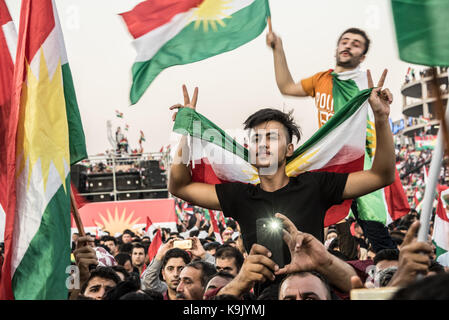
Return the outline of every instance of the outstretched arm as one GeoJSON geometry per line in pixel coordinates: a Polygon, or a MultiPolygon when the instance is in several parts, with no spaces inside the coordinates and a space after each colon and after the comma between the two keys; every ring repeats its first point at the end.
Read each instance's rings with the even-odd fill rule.
{"type": "MultiPolygon", "coordinates": [[[[373,89],[369,101],[374,114],[375,120],[376,137],[377,141],[376,146],[376,151],[372,166],[370,170],[356,172],[349,174],[343,195],[343,199],[350,199],[364,195],[389,185],[393,183],[395,178],[395,156],[393,138],[388,118],[390,111],[390,105],[392,102],[392,95],[388,89],[382,90],[382,87],[386,78],[387,70],[384,70],[381,78],[376,88],[373,89]]],[[[369,69],[367,72],[369,88],[373,87],[373,82],[369,69]]]]}
{"type": "Polygon", "coordinates": [[[269,31],[267,34],[266,39],[267,45],[273,49],[274,64],[276,81],[279,89],[282,94],[286,95],[295,96],[299,96],[303,97],[307,95],[300,82],[296,83],[294,81],[289,70],[281,38],[276,35],[272,30],[271,22],[271,18],[268,18],[269,31]]]}
{"type": "MultiPolygon", "coordinates": [[[[216,210],[221,210],[220,204],[215,190],[215,186],[203,183],[193,182],[187,160],[189,151],[185,135],[181,140],[173,162],[170,169],[170,175],[168,185],[169,192],[175,196],[196,205],[206,208],[216,210]]],[[[183,107],[195,109],[198,95],[198,88],[196,88],[191,102],[186,87],[187,86],[183,85],[184,105],[179,104],[170,107],[170,110],[178,109],[183,107]]],[[[173,116],[174,121],[176,117],[176,112],[173,116]]]]}

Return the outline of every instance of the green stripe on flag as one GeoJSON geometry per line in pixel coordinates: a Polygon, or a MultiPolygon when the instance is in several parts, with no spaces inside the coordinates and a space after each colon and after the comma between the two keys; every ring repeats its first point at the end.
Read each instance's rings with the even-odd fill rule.
{"type": "Polygon", "coordinates": [[[313,136],[297,149],[296,149],[294,153],[287,161],[287,163],[293,160],[300,155],[310,148],[331,132],[349,118],[356,113],[363,104],[369,97],[371,93],[372,89],[366,89],[361,91],[355,96],[350,100],[341,108],[339,112],[335,113],[330,120],[325,123],[313,136]]]}
{"type": "Polygon", "coordinates": [[[47,206],[43,214],[39,229],[34,237],[13,276],[12,283],[15,299],[20,300],[66,300],[68,297],[68,289],[66,286],[66,280],[69,276],[66,272],[66,268],[71,265],[70,258],[71,249],[70,244],[70,227],[71,223],[70,214],[70,197],[67,191],[70,190],[70,173],[65,180],[66,189],[65,191],[62,184],[47,206]]]}
{"type": "Polygon", "coordinates": [[[391,1],[400,59],[407,62],[415,64],[433,66],[449,66],[449,1],[445,0],[393,0],[391,1]]]}
{"type": "MultiPolygon", "coordinates": [[[[376,221],[381,223],[385,225],[387,221],[387,210],[384,199],[384,194],[383,189],[380,189],[361,197],[357,198],[357,204],[359,215],[359,219],[367,221],[376,221]]],[[[372,166],[372,161],[366,150],[365,151],[364,170],[369,170],[372,166]]]]}
{"type": "Polygon", "coordinates": [[[66,110],[69,132],[70,159],[71,165],[76,163],[88,157],[87,155],[84,132],[83,130],[81,118],[78,107],[71,71],[68,63],[67,63],[62,66],[62,73],[64,90],[64,94],[66,105],[66,110]]]}
{"type": "Polygon", "coordinates": [[[166,43],[156,54],[151,60],[135,63],[132,68],[133,82],[130,95],[131,104],[136,104],[147,88],[162,70],[175,65],[181,65],[195,62],[226,52],[233,50],[252,40],[261,34],[266,26],[266,19],[270,14],[268,0],[255,0],[252,4],[236,12],[229,18],[222,19],[226,27],[219,26],[217,30],[206,32],[201,28],[195,28],[195,22],[193,21],[188,25],[175,37],[166,43]]]}
{"type": "Polygon", "coordinates": [[[240,157],[246,161],[248,161],[249,157],[248,150],[237,142],[211,121],[191,108],[181,108],[177,114],[174,126],[173,131],[183,135],[188,134],[193,137],[201,139],[205,141],[213,143],[222,148],[240,157]],[[208,134],[213,132],[217,133],[218,132],[220,136],[218,140],[216,135],[208,134]],[[199,128],[195,127],[195,122],[199,128]]]}

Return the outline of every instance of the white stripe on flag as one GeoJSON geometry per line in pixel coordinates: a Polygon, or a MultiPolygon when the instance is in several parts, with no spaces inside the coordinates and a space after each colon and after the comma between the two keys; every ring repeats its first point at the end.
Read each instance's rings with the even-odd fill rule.
{"type": "MultiPolygon", "coordinates": [[[[180,13],[174,16],[171,21],[157,28],[134,40],[132,43],[137,52],[136,62],[143,62],[152,59],[157,52],[169,41],[178,35],[189,23],[189,21],[194,21],[195,13],[199,8],[193,8],[186,12],[180,13]]],[[[256,0],[235,0],[226,6],[230,7],[223,11],[223,15],[231,15],[240,10],[252,4],[256,0]]]]}
{"type": "Polygon", "coordinates": [[[15,22],[11,21],[2,26],[3,32],[5,36],[6,41],[13,63],[15,63],[17,47],[17,34],[14,23],[15,22]]]}
{"type": "Polygon", "coordinates": [[[0,242],[4,242],[4,235],[5,227],[6,215],[3,209],[1,203],[0,205],[0,242]]]}

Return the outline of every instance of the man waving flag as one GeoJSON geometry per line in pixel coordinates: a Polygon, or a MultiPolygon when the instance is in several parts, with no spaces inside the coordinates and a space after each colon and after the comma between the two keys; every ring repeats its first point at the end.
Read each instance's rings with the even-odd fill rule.
{"type": "Polygon", "coordinates": [[[9,144],[0,146],[7,155],[8,174],[7,179],[8,203],[6,215],[5,242],[5,260],[2,271],[0,299],[67,299],[66,269],[70,264],[70,165],[86,157],[85,140],[71,75],[65,50],[63,37],[55,4],[53,0],[42,0],[38,1],[22,0],[18,40],[17,57],[14,72],[13,87],[8,130],[9,144]]]}
{"type": "Polygon", "coordinates": [[[121,14],[131,35],[135,39],[133,43],[137,51],[137,57],[132,69],[133,82],[130,95],[131,103],[136,104],[147,88],[161,71],[171,66],[186,64],[202,60],[235,49],[257,37],[265,29],[266,19],[270,14],[268,0],[148,0],[139,4],[131,11],[121,14]]]}

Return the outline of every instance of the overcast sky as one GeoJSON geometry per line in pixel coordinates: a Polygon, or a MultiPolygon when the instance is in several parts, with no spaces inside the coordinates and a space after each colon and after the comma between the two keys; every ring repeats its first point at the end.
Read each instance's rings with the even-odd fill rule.
{"type": "MultiPolygon", "coordinates": [[[[145,151],[158,151],[161,146],[169,144],[172,124],[169,106],[183,101],[181,87],[184,82],[193,92],[194,85],[199,87],[199,97],[197,110],[225,130],[239,129],[247,116],[263,107],[293,109],[295,117],[304,135],[303,142],[317,130],[317,111],[311,98],[289,98],[281,96],[275,83],[272,53],[265,43],[265,32],[249,43],[233,51],[189,65],[177,66],[165,70],[159,75],[136,105],[130,107],[129,92],[131,84],[131,69],[136,53],[131,44],[132,39],[118,14],[131,9],[142,0],[56,0],[83,123],[89,155],[101,153],[110,147],[107,138],[106,121],[111,120],[114,126],[129,124],[128,138],[132,148],[136,148],[140,130],[144,131],[146,139],[144,143],[145,151]],[[118,119],[115,115],[116,108],[124,113],[124,119],[118,119]]],[[[393,120],[401,119],[402,101],[400,89],[409,64],[399,61],[390,4],[390,0],[316,0],[312,1],[290,0],[270,0],[273,29],[282,37],[290,69],[295,81],[334,67],[336,42],[341,32],[350,27],[358,27],[364,29],[372,40],[371,48],[361,69],[370,68],[376,82],[383,69],[388,67],[389,71],[385,86],[391,89],[395,99],[392,107],[391,116],[393,120]]],[[[18,30],[20,4],[19,0],[6,0],[18,30]]]]}

